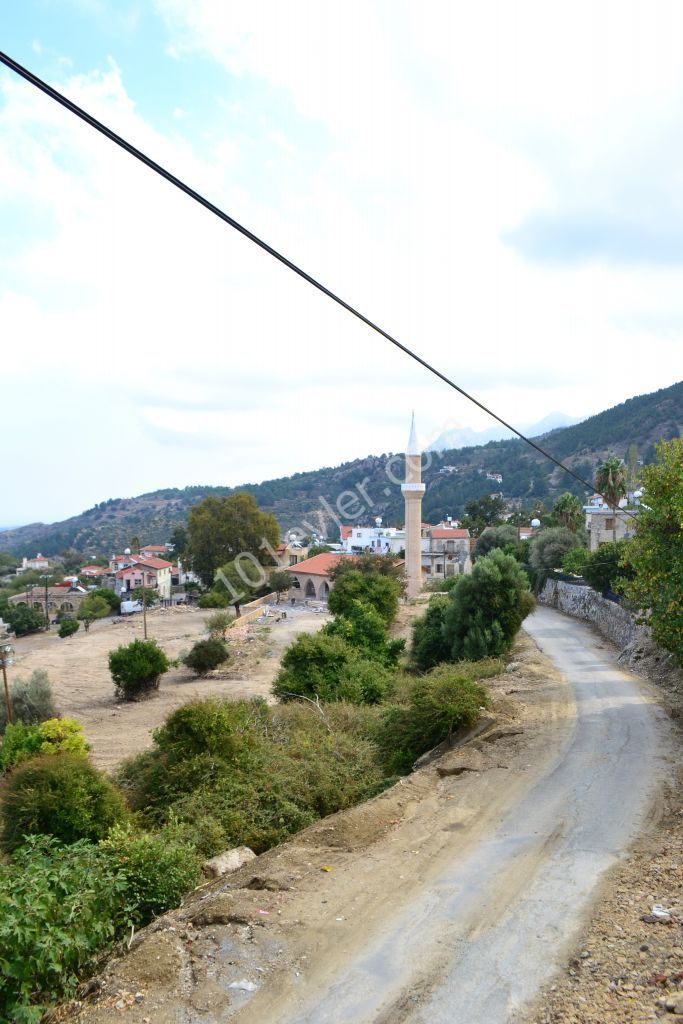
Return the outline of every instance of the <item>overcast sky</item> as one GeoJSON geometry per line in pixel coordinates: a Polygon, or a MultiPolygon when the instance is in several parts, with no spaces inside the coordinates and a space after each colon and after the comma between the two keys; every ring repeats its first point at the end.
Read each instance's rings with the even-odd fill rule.
{"type": "MultiPolygon", "coordinates": [[[[1,47],[179,175],[363,310],[512,422],[530,422],[556,410],[582,417],[683,377],[683,5],[680,0],[533,2],[258,0],[23,0],[0,11],[1,47]]],[[[170,486],[251,482],[404,447],[412,407],[425,443],[450,426],[489,427],[485,416],[253,246],[4,68],[0,75],[0,308],[3,445],[0,524],[58,520],[102,500],[170,486]]]]}

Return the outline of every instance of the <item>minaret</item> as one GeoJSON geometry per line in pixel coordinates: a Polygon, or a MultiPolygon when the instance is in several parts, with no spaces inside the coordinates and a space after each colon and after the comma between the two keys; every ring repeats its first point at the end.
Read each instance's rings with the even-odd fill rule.
{"type": "Polygon", "coordinates": [[[405,503],[405,553],[407,588],[407,597],[414,597],[422,590],[421,526],[422,514],[422,498],[426,488],[421,479],[421,452],[418,445],[415,429],[415,421],[413,412],[409,441],[406,451],[406,478],[401,487],[405,503]]]}

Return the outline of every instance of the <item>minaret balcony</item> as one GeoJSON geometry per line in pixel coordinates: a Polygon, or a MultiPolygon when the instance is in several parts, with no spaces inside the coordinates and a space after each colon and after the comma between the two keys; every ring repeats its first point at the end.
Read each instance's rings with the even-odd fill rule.
{"type": "Polygon", "coordinates": [[[401,484],[401,489],[402,493],[407,494],[413,493],[418,494],[424,494],[427,486],[423,483],[405,482],[401,484]]]}

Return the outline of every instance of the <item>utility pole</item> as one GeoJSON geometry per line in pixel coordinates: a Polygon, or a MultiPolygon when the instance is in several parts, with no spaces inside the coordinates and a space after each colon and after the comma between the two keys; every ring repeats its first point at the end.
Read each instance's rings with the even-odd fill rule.
{"type": "Polygon", "coordinates": [[[147,640],[147,630],[146,607],[146,589],[144,583],[144,572],[143,575],[142,595],[143,613],[143,631],[144,639],[147,640]]]}
{"type": "Polygon", "coordinates": [[[2,670],[7,718],[7,722],[12,723],[14,721],[7,676],[7,664],[9,660],[9,656],[12,652],[12,646],[8,643],[3,643],[0,647],[0,663],[2,670]]]}

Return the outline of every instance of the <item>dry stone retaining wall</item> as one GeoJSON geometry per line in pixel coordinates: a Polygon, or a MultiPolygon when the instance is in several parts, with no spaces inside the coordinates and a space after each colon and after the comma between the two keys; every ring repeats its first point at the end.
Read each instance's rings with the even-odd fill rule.
{"type": "Polygon", "coordinates": [[[632,614],[614,602],[604,598],[590,587],[572,584],[555,580],[547,580],[538,598],[539,602],[550,606],[567,614],[589,621],[605,636],[611,640],[622,650],[632,644],[643,645],[651,643],[649,629],[645,626],[637,625],[632,614]]]}

